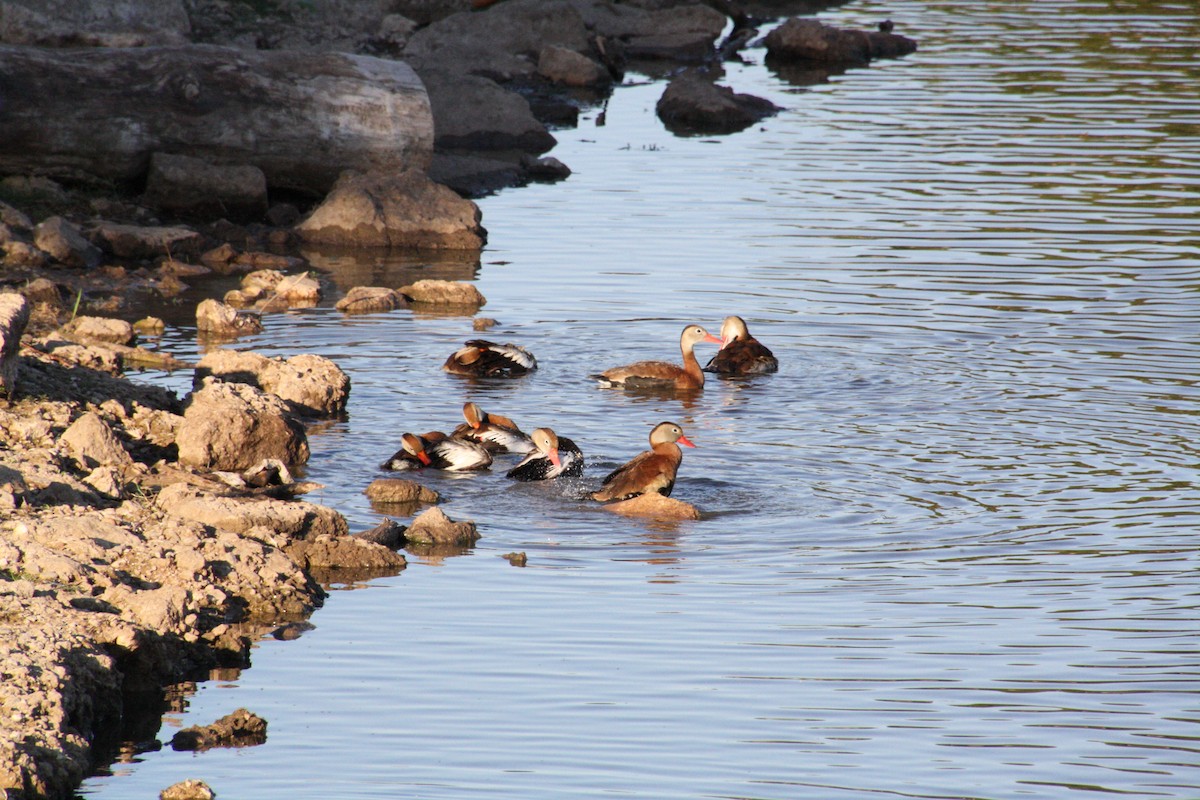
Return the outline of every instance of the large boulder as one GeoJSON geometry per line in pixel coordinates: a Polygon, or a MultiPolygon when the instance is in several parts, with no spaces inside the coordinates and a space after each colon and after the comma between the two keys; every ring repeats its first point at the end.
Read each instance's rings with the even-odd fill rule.
{"type": "Polygon", "coordinates": [[[421,171],[411,170],[397,174],[345,172],[323,203],[295,228],[299,236],[310,242],[361,247],[391,247],[477,250],[486,242],[486,231],[480,224],[481,212],[475,203],[430,180],[421,171]]]}
{"type": "Polygon", "coordinates": [[[200,387],[206,378],[213,375],[223,381],[242,383],[272,394],[286,401],[295,412],[310,416],[329,417],[344,413],[350,390],[350,379],[332,360],[313,354],[302,354],[288,358],[268,358],[259,354],[222,349],[216,349],[205,354],[197,364],[194,381],[200,387]]]}
{"type": "Polygon", "coordinates": [[[183,419],[175,435],[181,464],[201,469],[236,471],[246,470],[266,459],[277,459],[290,467],[306,463],[310,454],[304,427],[283,400],[247,385],[210,380],[200,389],[189,396],[183,419]]]}

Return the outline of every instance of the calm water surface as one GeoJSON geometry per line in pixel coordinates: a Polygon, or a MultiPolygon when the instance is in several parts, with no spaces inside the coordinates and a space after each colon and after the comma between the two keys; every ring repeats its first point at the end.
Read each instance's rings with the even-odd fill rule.
{"type": "MultiPolygon", "coordinates": [[[[677,138],[661,130],[652,110],[664,84],[634,74],[612,97],[603,127],[592,108],[553,153],[576,171],[566,183],[507,191],[480,202],[491,239],[480,263],[373,261],[311,253],[329,283],[322,307],[267,318],[265,334],[237,345],[278,356],[313,351],[335,359],[354,381],[348,420],[314,428],[308,477],[327,486],[311,498],[340,509],[357,531],[380,519],[361,493],[404,431],[452,427],[465,400],[575,438],[589,458],[586,478],[557,485],[509,485],[499,468],[473,477],[426,475],[452,517],[477,521],[484,539],[462,555],[412,556],[406,572],[336,592],[298,641],[260,643],[249,671],[200,685],[184,712],[167,715],[159,739],[245,706],[269,720],[268,743],[244,750],[142,753],[83,786],[90,799],[152,797],[172,782],[198,776],[225,798],[917,798],[1200,797],[1200,664],[1197,563],[1200,324],[1200,6],[1166,2],[897,2],[856,2],[820,16],[833,24],[867,27],[888,16],[922,44],[916,55],[820,80],[767,70],[757,49],[723,81],[788,108],[755,129],[723,138],[677,138]],[[439,371],[442,360],[472,334],[470,318],[400,312],[345,319],[331,305],[351,284],[403,282],[426,275],[478,281],[499,340],[525,344],[543,364],[529,379],[478,386],[439,371]],[[641,358],[674,359],[684,322],[717,326],[728,313],[740,313],[781,358],[780,373],[748,381],[712,380],[699,398],[632,396],[595,387],[588,373],[641,358]],[[686,452],[675,494],[705,512],[701,521],[658,526],[616,518],[579,499],[607,471],[642,449],[650,427],[677,420],[700,447],[686,452]],[[525,551],[524,570],[500,555],[525,551]]],[[[195,355],[194,330],[174,328],[166,343],[184,357],[195,355]]],[[[147,376],[186,391],[189,376],[147,376]]]]}

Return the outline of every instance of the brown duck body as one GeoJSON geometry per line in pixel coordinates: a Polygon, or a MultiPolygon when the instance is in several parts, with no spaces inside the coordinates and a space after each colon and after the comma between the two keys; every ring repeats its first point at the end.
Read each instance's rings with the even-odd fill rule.
{"type": "Polygon", "coordinates": [[[651,449],[641,453],[604,478],[601,489],[591,494],[593,499],[602,502],[622,500],[653,492],[669,497],[674,486],[678,469],[682,460],[682,452],[677,442],[690,447],[695,447],[684,435],[681,428],[674,423],[662,422],[650,434],[651,449]]]}
{"type": "Polygon", "coordinates": [[[707,372],[734,375],[746,375],[772,373],[778,371],[778,361],[771,351],[750,334],[744,321],[741,317],[731,316],[724,321],[721,331],[722,347],[703,369],[707,372]]]}
{"type": "Polygon", "coordinates": [[[485,340],[478,339],[467,341],[464,346],[449,356],[443,366],[444,371],[456,374],[477,377],[514,377],[524,375],[537,369],[537,361],[529,351],[522,347],[511,344],[498,344],[485,340]]]}
{"type": "Polygon", "coordinates": [[[698,389],[704,386],[704,374],[694,353],[694,345],[702,341],[718,343],[722,340],[710,335],[702,326],[690,325],[684,328],[680,338],[682,366],[670,362],[649,360],[609,369],[594,377],[604,386],[629,388],[648,387],[673,387],[677,389],[698,389]]]}

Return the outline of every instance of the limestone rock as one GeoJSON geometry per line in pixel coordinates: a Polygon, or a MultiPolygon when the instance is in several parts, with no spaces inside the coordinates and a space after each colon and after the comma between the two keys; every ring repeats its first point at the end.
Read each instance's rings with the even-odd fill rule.
{"type": "Polygon", "coordinates": [[[344,412],[350,392],[350,379],[335,363],[326,358],[312,354],[302,354],[286,359],[270,359],[255,353],[219,349],[208,352],[197,364],[194,382],[198,386],[210,375],[225,381],[246,384],[270,393],[287,402],[293,410],[304,415],[324,417],[335,416],[344,412]]]}
{"type": "Polygon", "coordinates": [[[670,82],[656,105],[656,112],[667,128],[677,134],[725,134],[740,131],[766,117],[778,112],[780,108],[767,100],[746,94],[735,93],[731,88],[717,85],[708,80],[686,72],[670,82]]]}
{"type": "Polygon", "coordinates": [[[186,227],[141,226],[102,221],[91,228],[89,232],[92,241],[118,258],[149,259],[197,254],[205,240],[198,232],[186,227]]]}
{"type": "Polygon", "coordinates": [[[214,800],[216,795],[209,786],[202,781],[194,779],[188,779],[171,785],[159,793],[159,800],[214,800]]]}
{"type": "Polygon", "coordinates": [[[198,332],[221,338],[235,338],[242,335],[258,333],[262,331],[262,321],[255,315],[239,311],[225,303],[209,298],[198,303],[196,314],[198,332]]]}
{"type": "Polygon", "coordinates": [[[612,82],[612,76],[606,68],[582,53],[559,46],[550,45],[542,49],[539,55],[537,70],[539,74],[552,82],[571,87],[580,87],[603,88],[610,86],[612,82]]]}
{"type": "Polygon", "coordinates": [[[606,510],[623,516],[645,518],[662,521],[689,520],[700,520],[700,511],[689,503],[655,493],[647,493],[630,499],[609,503],[602,507],[606,510]]]}
{"type": "Polygon", "coordinates": [[[364,492],[371,501],[378,503],[436,503],[441,498],[437,492],[414,481],[396,478],[380,478],[373,481],[364,492]]]}
{"type": "Polygon", "coordinates": [[[486,299],[472,283],[434,279],[423,279],[401,287],[398,291],[413,303],[420,304],[476,308],[486,305],[486,299]]]}
{"type": "Polygon", "coordinates": [[[201,751],[216,747],[241,747],[261,744],[266,741],[267,721],[243,708],[241,708],[207,726],[194,726],[180,730],[172,737],[171,744],[172,748],[179,751],[201,751]]]}
{"type": "Polygon", "coordinates": [[[132,463],[132,459],[109,425],[96,412],[87,412],[74,421],[62,435],[60,442],[74,459],[87,470],[106,465],[125,466],[132,463]]]}
{"type": "Polygon", "coordinates": [[[841,29],[809,18],[791,18],[768,33],[764,40],[770,59],[790,61],[808,61],[852,66],[865,65],[875,58],[903,56],[916,51],[917,43],[912,39],[889,32],[841,29]]]}
{"type": "Polygon", "coordinates": [[[261,219],[267,211],[267,181],[262,170],[252,165],[219,165],[186,156],[159,152],[151,155],[143,202],[152,207],[191,218],[210,219],[254,220],[261,219]]]}
{"type": "Polygon", "coordinates": [[[282,399],[245,385],[210,381],[198,391],[192,392],[176,436],[180,463],[201,469],[238,471],[250,468],[265,459],[278,459],[290,467],[305,463],[310,455],[304,428],[282,399]]]}
{"type": "Polygon", "coordinates": [[[92,245],[77,227],[61,217],[53,216],[38,224],[34,230],[34,244],[54,260],[68,267],[94,267],[100,263],[101,255],[99,249],[92,245]]]}
{"type": "Polygon", "coordinates": [[[481,212],[476,204],[429,180],[422,171],[409,170],[398,174],[344,172],[322,204],[295,229],[302,239],[312,242],[363,247],[396,247],[442,249],[480,249],[486,240],[486,232],[480,224],[481,212]]]}
{"type": "Polygon", "coordinates": [[[437,506],[424,512],[413,520],[405,535],[409,542],[439,544],[472,545],[480,538],[475,523],[470,521],[454,522],[437,506]]]}
{"type": "Polygon", "coordinates": [[[351,288],[347,294],[336,303],[335,308],[339,311],[349,314],[386,312],[401,307],[405,304],[405,299],[398,291],[385,287],[365,287],[359,286],[351,288]]]}
{"type": "Polygon", "coordinates": [[[124,345],[131,345],[135,339],[133,326],[125,320],[91,316],[77,316],[59,329],[58,333],[67,340],[82,344],[102,342],[124,345]]]}
{"type": "Polygon", "coordinates": [[[431,68],[421,71],[421,77],[429,95],[435,133],[435,145],[438,150],[499,151],[519,151],[531,153],[542,153],[554,147],[557,141],[534,115],[526,98],[501,86],[489,78],[431,68]]]}

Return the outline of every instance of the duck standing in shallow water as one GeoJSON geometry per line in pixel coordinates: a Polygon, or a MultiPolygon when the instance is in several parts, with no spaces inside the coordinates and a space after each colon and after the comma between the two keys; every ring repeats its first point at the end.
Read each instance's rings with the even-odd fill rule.
{"type": "Polygon", "coordinates": [[[452,438],[478,443],[491,453],[504,452],[526,455],[535,449],[530,436],[521,431],[511,419],[500,415],[486,413],[475,402],[466,402],[463,408],[463,415],[466,422],[457,426],[451,434],[452,438]]]}
{"type": "Polygon", "coordinates": [[[582,475],[584,464],[583,454],[573,441],[565,437],[559,437],[550,428],[540,428],[533,431],[530,437],[536,450],[527,455],[523,460],[507,472],[507,477],[520,481],[536,481],[553,479],[561,476],[574,477],[582,475]]]}
{"type": "Polygon", "coordinates": [[[680,346],[683,358],[683,366],[663,361],[642,361],[620,367],[612,368],[594,376],[602,385],[609,387],[638,388],[655,388],[698,389],[704,386],[704,375],[694,353],[694,346],[701,341],[721,343],[720,339],[708,333],[702,326],[692,324],[685,327],[680,335],[680,346]]]}
{"type": "Polygon", "coordinates": [[[498,344],[480,339],[466,341],[464,346],[448,357],[443,366],[444,371],[454,374],[478,377],[515,377],[524,375],[537,369],[537,360],[527,349],[511,344],[498,344]]]}
{"type": "Polygon", "coordinates": [[[727,316],[721,327],[721,339],[722,345],[718,352],[703,369],[707,372],[734,375],[745,375],[771,373],[778,371],[778,361],[771,351],[750,334],[744,320],[738,316],[727,316]]]}
{"type": "Polygon", "coordinates": [[[403,433],[401,448],[380,466],[384,470],[413,470],[427,467],[456,472],[486,469],[492,462],[492,456],[480,445],[474,442],[454,439],[439,431],[435,431],[420,435],[403,433]]]}
{"type": "Polygon", "coordinates": [[[651,449],[641,453],[624,465],[606,476],[599,491],[592,493],[592,498],[601,502],[622,500],[653,492],[669,497],[673,489],[678,468],[682,460],[682,453],[679,444],[689,447],[696,447],[685,435],[679,425],[671,422],[661,422],[651,432],[649,438],[651,449]]]}

